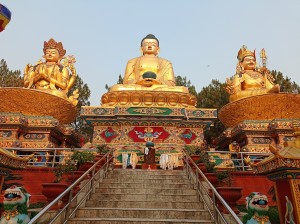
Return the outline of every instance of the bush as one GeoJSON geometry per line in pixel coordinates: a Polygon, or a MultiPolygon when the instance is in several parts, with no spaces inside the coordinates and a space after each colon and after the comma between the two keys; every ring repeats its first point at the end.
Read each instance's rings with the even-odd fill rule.
{"type": "Polygon", "coordinates": [[[55,167],[53,171],[55,176],[55,178],[54,182],[57,183],[61,181],[62,179],[63,174],[69,172],[77,170],[76,163],[74,161],[70,160],[69,160],[64,164],[59,164],[55,167]]]}
{"type": "Polygon", "coordinates": [[[207,171],[207,172],[212,173],[216,172],[215,168],[216,164],[216,163],[208,161],[208,162],[205,163],[205,164],[207,171]]]}
{"type": "Polygon", "coordinates": [[[95,156],[92,152],[88,151],[75,151],[72,155],[70,159],[71,160],[75,161],[77,165],[77,167],[79,167],[86,162],[93,162],[93,161],[95,157],[95,156]]]}
{"type": "Polygon", "coordinates": [[[98,151],[99,154],[105,154],[111,149],[105,144],[101,144],[103,145],[97,145],[96,147],[98,151]]]}
{"type": "Polygon", "coordinates": [[[187,153],[187,154],[192,155],[199,155],[201,150],[198,146],[193,146],[185,145],[184,147],[187,153]]]}

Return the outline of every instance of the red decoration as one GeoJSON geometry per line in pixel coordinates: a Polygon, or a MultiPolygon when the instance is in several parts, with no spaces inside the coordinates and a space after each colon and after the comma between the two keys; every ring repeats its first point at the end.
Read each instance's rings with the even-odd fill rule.
{"type": "Polygon", "coordinates": [[[180,134],[179,137],[187,144],[191,144],[194,139],[196,139],[197,136],[189,129],[185,129],[185,131],[180,134]]]}
{"type": "Polygon", "coordinates": [[[170,134],[166,131],[165,131],[163,127],[134,127],[128,134],[129,137],[135,142],[144,142],[151,141],[155,143],[156,142],[162,142],[169,137],[170,134]]]}
{"type": "Polygon", "coordinates": [[[105,139],[106,142],[109,143],[115,138],[119,135],[110,127],[109,127],[99,135],[104,139],[105,139]]]}

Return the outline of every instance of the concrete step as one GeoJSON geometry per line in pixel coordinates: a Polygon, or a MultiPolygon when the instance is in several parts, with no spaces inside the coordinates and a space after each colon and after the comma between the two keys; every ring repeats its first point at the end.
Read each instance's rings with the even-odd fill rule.
{"type": "Polygon", "coordinates": [[[205,207],[202,203],[194,201],[195,202],[175,202],[173,201],[169,202],[163,201],[165,202],[155,201],[141,201],[137,200],[133,201],[121,201],[101,200],[90,200],[86,202],[86,207],[96,207],[117,208],[151,208],[182,209],[202,209],[205,207]]]}
{"type": "Polygon", "coordinates": [[[96,193],[113,194],[130,194],[134,192],[134,194],[147,194],[166,195],[177,195],[175,194],[184,195],[195,195],[197,194],[195,190],[187,188],[188,189],[176,189],[178,188],[173,189],[163,188],[165,189],[159,188],[104,188],[101,186],[100,188],[96,189],[96,193]]]}
{"type": "Polygon", "coordinates": [[[94,193],[91,198],[91,200],[103,200],[124,201],[136,201],[134,200],[141,201],[147,201],[172,202],[184,202],[199,201],[197,196],[196,194],[192,195],[159,195],[159,196],[155,194],[128,194],[112,194],[98,193],[94,193]]]}
{"type": "Polygon", "coordinates": [[[121,173],[117,174],[113,173],[107,176],[108,179],[128,179],[132,180],[141,179],[157,179],[162,180],[160,179],[166,180],[164,179],[175,180],[179,179],[184,180],[188,180],[188,177],[184,175],[165,174],[163,175],[154,175],[150,173],[151,174],[141,175],[135,175],[128,173],[121,173]]]}
{"type": "Polygon", "coordinates": [[[76,213],[76,217],[87,218],[100,218],[98,217],[105,218],[141,218],[170,219],[200,219],[209,220],[210,216],[209,212],[205,210],[189,209],[175,209],[141,208],[108,208],[92,207],[87,208],[82,208],[78,209],[76,213]]]}
{"type": "Polygon", "coordinates": [[[153,179],[149,178],[139,179],[138,177],[133,179],[132,178],[128,179],[111,178],[107,178],[103,180],[103,183],[139,183],[156,184],[172,184],[177,183],[186,184],[190,184],[189,180],[187,179],[153,179]]]}
{"type": "Polygon", "coordinates": [[[74,224],[119,224],[123,223],[138,224],[157,224],[200,223],[213,223],[209,213],[204,207],[203,203],[201,203],[192,185],[182,170],[148,170],[116,169],[109,172],[108,176],[100,183],[95,193],[93,193],[91,199],[87,201],[84,208],[79,208],[76,212],[76,216],[67,223],[74,224]]]}
{"type": "Polygon", "coordinates": [[[106,182],[102,182],[99,184],[99,188],[132,188],[130,189],[138,188],[143,189],[141,188],[148,189],[191,189],[192,187],[190,183],[175,183],[177,182],[171,183],[152,184],[151,184],[143,182],[135,183],[129,183],[119,182],[121,183],[116,182],[112,182],[104,181],[106,182]]]}
{"type": "Polygon", "coordinates": [[[189,223],[195,223],[193,224],[199,223],[204,223],[211,224],[215,223],[211,220],[199,220],[179,219],[156,219],[136,218],[74,218],[69,221],[68,220],[68,224],[168,224],[189,223]]]}
{"type": "Polygon", "coordinates": [[[108,173],[121,174],[119,173],[126,174],[124,173],[135,175],[148,175],[148,174],[161,176],[162,175],[185,175],[185,172],[182,170],[150,170],[130,169],[115,169],[111,171],[108,173]]]}

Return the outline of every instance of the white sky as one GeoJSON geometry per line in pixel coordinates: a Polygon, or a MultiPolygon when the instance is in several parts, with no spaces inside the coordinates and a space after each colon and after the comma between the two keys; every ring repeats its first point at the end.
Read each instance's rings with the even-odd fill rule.
{"type": "Polygon", "coordinates": [[[256,49],[258,59],[261,48],[265,48],[268,56],[268,68],[278,70],[300,84],[300,0],[255,0],[251,1],[229,0],[147,0],[112,0],[108,1],[84,0],[79,1],[73,0],[0,0],[0,3],[8,7],[12,13],[12,19],[5,30],[0,33],[0,59],[5,59],[10,69],[23,71],[27,63],[35,64],[42,56],[43,42],[52,38],[63,43],[68,55],[74,55],[77,60],[75,65],[78,73],[91,89],[92,93],[90,100],[92,106],[100,105],[101,94],[105,93],[105,84],[112,85],[117,82],[119,74],[124,74],[126,64],[129,59],[139,56],[139,48],[141,39],[149,33],[156,35],[160,41],[161,52],[160,56],[171,61],[176,75],[187,76],[199,91],[214,79],[223,81],[234,74],[237,60],[236,56],[240,47],[245,44],[251,50],[256,49]]]}

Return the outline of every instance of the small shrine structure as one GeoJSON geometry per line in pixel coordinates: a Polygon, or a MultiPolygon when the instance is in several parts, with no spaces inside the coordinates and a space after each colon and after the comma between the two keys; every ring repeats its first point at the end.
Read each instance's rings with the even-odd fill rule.
{"type": "Polygon", "coordinates": [[[256,174],[265,174],[271,180],[275,182],[275,190],[280,218],[280,223],[300,223],[300,120],[298,119],[293,122],[293,126],[294,134],[295,139],[284,144],[284,148],[279,149],[271,145],[269,149],[273,153],[269,157],[258,163],[250,163],[250,164],[256,174]]]}

